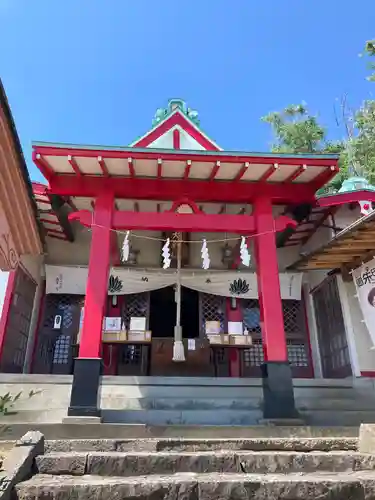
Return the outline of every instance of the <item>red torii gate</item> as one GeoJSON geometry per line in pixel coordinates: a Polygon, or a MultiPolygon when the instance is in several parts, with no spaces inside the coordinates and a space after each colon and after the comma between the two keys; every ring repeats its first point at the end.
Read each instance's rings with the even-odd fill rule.
{"type": "Polygon", "coordinates": [[[91,147],[38,144],[34,146],[34,160],[49,181],[49,192],[63,196],[91,197],[95,200],[93,212],[85,210],[73,212],[69,217],[92,229],[92,236],[85,304],[85,313],[80,343],[79,357],[76,361],[69,416],[99,416],[98,391],[100,381],[102,324],[110,264],[112,230],[149,230],[195,232],[228,232],[247,236],[254,235],[262,335],[265,361],[263,376],[265,418],[295,417],[296,413],[294,403],[293,386],[285,336],[279,278],[275,233],[297,223],[285,216],[273,217],[272,204],[293,204],[314,202],[316,191],[338,172],[338,155],[258,155],[241,153],[178,151],[126,148],[95,149],[91,147]],[[120,211],[114,207],[117,198],[175,201],[171,211],[163,212],[142,212],[120,211]],[[206,214],[195,205],[202,201],[252,204],[252,215],[206,214]],[[195,162],[211,169],[208,176],[190,178],[195,162]],[[192,208],[193,213],[176,213],[177,204],[187,202],[192,208]],[[220,175],[221,168],[228,173],[220,175]]]}

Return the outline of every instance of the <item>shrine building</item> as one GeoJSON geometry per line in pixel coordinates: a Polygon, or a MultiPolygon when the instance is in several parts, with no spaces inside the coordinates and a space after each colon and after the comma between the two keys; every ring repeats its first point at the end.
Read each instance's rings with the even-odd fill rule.
{"type": "Polygon", "coordinates": [[[68,417],[101,417],[100,388],[111,377],[196,377],[262,380],[264,419],[290,419],[298,417],[293,388],[296,380],[353,379],[375,377],[375,355],[373,337],[363,316],[352,272],[374,257],[375,221],[372,205],[375,200],[375,190],[364,178],[349,178],[336,194],[323,191],[339,170],[337,154],[280,154],[224,150],[202,130],[198,114],[179,99],[170,99],[166,108],[157,109],[151,129],[128,146],[104,146],[33,142],[32,160],[45,178],[45,183],[30,183],[6,99],[2,93],[2,127],[0,146],[1,265],[3,286],[0,328],[0,373],[8,374],[72,376],[70,402],[65,409],[68,417]]]}

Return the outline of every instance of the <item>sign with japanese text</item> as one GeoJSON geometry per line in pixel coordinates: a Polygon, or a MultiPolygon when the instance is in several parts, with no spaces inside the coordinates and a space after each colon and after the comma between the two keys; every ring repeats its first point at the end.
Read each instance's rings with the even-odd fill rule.
{"type": "Polygon", "coordinates": [[[357,294],[364,321],[370,334],[373,345],[375,348],[375,257],[374,259],[353,271],[353,277],[357,292],[357,294]]]}

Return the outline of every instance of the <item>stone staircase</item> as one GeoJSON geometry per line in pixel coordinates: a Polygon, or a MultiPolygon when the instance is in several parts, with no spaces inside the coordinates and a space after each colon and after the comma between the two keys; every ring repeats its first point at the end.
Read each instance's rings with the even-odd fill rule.
{"type": "Polygon", "coordinates": [[[289,438],[281,437],[238,439],[151,439],[62,440],[47,441],[45,454],[36,458],[36,475],[16,487],[15,498],[21,500],[74,499],[107,500],[111,499],[154,500],[235,500],[256,499],[279,500],[316,499],[375,500],[375,456],[357,452],[358,439],[351,437],[324,437],[329,432],[314,430],[316,437],[302,438],[289,438]]]}

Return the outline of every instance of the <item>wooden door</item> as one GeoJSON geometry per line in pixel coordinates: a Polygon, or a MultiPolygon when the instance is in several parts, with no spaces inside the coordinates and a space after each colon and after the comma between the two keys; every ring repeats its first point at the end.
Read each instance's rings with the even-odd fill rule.
{"type": "Polygon", "coordinates": [[[73,374],[73,369],[74,359],[77,355],[76,343],[79,327],[81,307],[83,306],[84,297],[76,295],[69,295],[49,294],[46,297],[42,323],[38,336],[38,340],[36,352],[33,365],[33,373],[73,374]],[[55,316],[62,315],[61,329],[54,329],[55,316]]]}
{"type": "Polygon", "coordinates": [[[15,285],[11,299],[11,303],[6,327],[4,343],[1,359],[0,368],[0,372],[22,373],[24,364],[29,334],[30,324],[33,308],[34,298],[36,290],[36,284],[20,266],[16,271],[15,285]]]}
{"type": "Polygon", "coordinates": [[[352,371],[351,366],[344,322],[338,288],[336,276],[332,276],[323,282],[312,294],[316,320],[320,353],[321,357],[323,376],[329,378],[344,378],[352,375],[352,371]]]}

